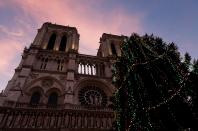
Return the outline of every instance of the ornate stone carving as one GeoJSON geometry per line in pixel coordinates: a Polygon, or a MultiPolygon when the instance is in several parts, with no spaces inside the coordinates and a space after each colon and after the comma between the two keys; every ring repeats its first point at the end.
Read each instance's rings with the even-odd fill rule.
{"type": "Polygon", "coordinates": [[[35,79],[40,75],[35,73],[34,73],[30,73],[30,77],[31,79],[35,79]]]}
{"type": "Polygon", "coordinates": [[[59,78],[61,80],[66,80],[68,78],[66,76],[60,75],[59,78]]]}
{"type": "Polygon", "coordinates": [[[69,87],[65,89],[66,94],[67,93],[71,93],[69,94],[73,93],[73,91],[71,87],[69,85],[69,87]]]}
{"type": "Polygon", "coordinates": [[[42,86],[45,87],[49,87],[53,86],[54,83],[52,79],[43,79],[41,83],[42,86]]]}
{"type": "Polygon", "coordinates": [[[79,93],[79,101],[80,101],[82,105],[95,106],[105,106],[107,103],[107,97],[103,90],[99,89],[101,88],[95,87],[85,87],[81,89],[79,93]]]}

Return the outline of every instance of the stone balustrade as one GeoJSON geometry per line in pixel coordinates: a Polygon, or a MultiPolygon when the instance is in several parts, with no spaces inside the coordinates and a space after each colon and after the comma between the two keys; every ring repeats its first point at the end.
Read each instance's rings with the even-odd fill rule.
{"type": "Polygon", "coordinates": [[[13,108],[28,108],[32,109],[30,108],[37,109],[64,109],[79,110],[86,110],[101,111],[112,112],[112,109],[107,107],[99,106],[89,106],[77,105],[66,103],[67,104],[57,105],[48,105],[40,103],[35,105],[32,105],[28,103],[17,102],[11,101],[5,101],[3,105],[4,107],[13,108]]]}
{"type": "Polygon", "coordinates": [[[0,107],[0,129],[10,129],[19,130],[26,129],[24,130],[33,129],[47,129],[45,130],[52,129],[68,129],[72,130],[73,129],[92,130],[96,129],[107,130],[112,130],[113,123],[114,119],[114,114],[113,112],[99,111],[94,111],[88,110],[90,111],[82,110],[60,109],[52,110],[54,109],[44,109],[16,108],[0,107]]]}

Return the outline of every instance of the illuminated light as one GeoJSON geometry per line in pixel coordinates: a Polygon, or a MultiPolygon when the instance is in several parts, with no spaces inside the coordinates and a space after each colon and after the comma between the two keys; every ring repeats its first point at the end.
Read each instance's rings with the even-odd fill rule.
{"type": "Polygon", "coordinates": [[[43,49],[46,49],[47,48],[47,44],[45,43],[43,47],[43,49]]]}
{"type": "Polygon", "coordinates": [[[75,43],[73,41],[72,45],[72,49],[75,49],[75,44],[74,46],[75,43]]]}

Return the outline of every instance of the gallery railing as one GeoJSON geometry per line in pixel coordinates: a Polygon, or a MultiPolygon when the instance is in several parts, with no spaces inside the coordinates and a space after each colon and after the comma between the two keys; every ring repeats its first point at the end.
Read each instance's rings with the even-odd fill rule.
{"type": "Polygon", "coordinates": [[[113,112],[99,111],[76,110],[66,109],[55,109],[57,110],[49,109],[40,109],[20,108],[16,108],[0,107],[0,129],[52,129],[92,129],[98,129],[109,130],[113,129],[114,114],[113,112]]]}
{"type": "Polygon", "coordinates": [[[27,108],[42,109],[64,109],[79,110],[86,110],[101,111],[112,112],[112,109],[108,107],[100,106],[85,106],[81,105],[69,104],[53,105],[49,105],[40,103],[41,104],[37,104],[31,105],[33,104],[19,102],[9,101],[5,101],[3,105],[4,107],[13,108],[27,108]]]}

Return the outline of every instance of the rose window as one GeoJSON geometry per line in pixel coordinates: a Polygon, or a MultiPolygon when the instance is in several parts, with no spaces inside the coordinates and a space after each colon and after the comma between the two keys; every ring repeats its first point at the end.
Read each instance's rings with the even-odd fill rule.
{"type": "Polygon", "coordinates": [[[97,106],[105,106],[107,103],[107,97],[103,90],[100,89],[96,87],[86,87],[82,88],[79,92],[79,100],[82,105],[97,106]]]}

